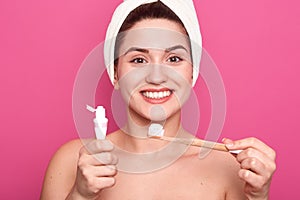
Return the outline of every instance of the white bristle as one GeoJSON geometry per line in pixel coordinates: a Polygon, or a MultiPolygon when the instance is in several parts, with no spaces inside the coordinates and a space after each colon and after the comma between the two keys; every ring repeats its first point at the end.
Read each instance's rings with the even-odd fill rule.
{"type": "Polygon", "coordinates": [[[243,151],[241,150],[230,150],[229,152],[233,154],[238,154],[243,151]]]}
{"type": "Polygon", "coordinates": [[[153,123],[149,126],[148,132],[148,136],[157,136],[162,137],[164,134],[164,130],[162,125],[161,124],[153,123]]]}

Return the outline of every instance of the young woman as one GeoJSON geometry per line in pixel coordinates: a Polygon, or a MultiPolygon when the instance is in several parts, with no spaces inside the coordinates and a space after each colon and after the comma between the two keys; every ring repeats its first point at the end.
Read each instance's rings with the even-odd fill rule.
{"type": "Polygon", "coordinates": [[[191,1],[180,0],[143,2],[136,0],[128,0],[121,4],[119,8],[127,10],[126,19],[122,21],[119,16],[115,14],[111,23],[120,24],[119,27],[114,25],[109,27],[108,33],[114,32],[114,28],[117,27],[116,40],[111,40],[106,44],[107,52],[106,57],[114,56],[113,66],[108,62],[108,71],[115,88],[120,90],[124,99],[128,104],[128,119],[126,127],[108,135],[106,140],[91,140],[83,145],[80,140],[72,141],[62,146],[56,153],[50,163],[46,174],[41,199],[171,199],[268,199],[269,188],[272,175],[275,170],[275,151],[256,138],[248,138],[236,141],[226,139],[222,140],[230,150],[240,149],[244,150],[235,157],[228,152],[212,151],[203,159],[198,158],[199,148],[189,146],[180,157],[167,165],[155,165],[162,160],[169,159],[176,152],[182,150],[182,146],[175,144],[169,150],[159,154],[153,154],[152,164],[145,161],[144,165],[154,170],[144,173],[129,173],[120,169],[119,164],[127,160],[115,151],[116,147],[124,151],[140,154],[158,151],[168,145],[165,141],[147,139],[148,126],[153,122],[162,124],[166,135],[174,137],[179,134],[183,137],[188,137],[188,133],[181,127],[181,109],[197,76],[197,52],[192,40],[201,39],[198,25],[188,25],[185,14],[191,17],[192,24],[196,22],[192,18],[196,16],[191,1]],[[176,8],[174,4],[183,6],[175,13],[176,8]]]}

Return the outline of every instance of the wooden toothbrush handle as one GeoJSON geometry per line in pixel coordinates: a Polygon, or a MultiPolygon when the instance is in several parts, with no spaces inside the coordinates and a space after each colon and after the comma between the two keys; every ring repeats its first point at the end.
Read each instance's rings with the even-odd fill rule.
{"type": "Polygon", "coordinates": [[[201,147],[213,149],[221,151],[229,152],[228,151],[227,147],[223,144],[215,142],[207,141],[199,139],[194,139],[191,144],[192,146],[196,146],[201,147]]]}

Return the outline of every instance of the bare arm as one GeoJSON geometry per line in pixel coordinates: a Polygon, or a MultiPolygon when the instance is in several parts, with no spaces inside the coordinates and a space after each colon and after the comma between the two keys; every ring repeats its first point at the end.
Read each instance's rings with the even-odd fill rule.
{"type": "Polygon", "coordinates": [[[111,142],[107,140],[90,140],[84,147],[79,140],[75,141],[72,141],[62,146],[56,153],[50,163],[45,176],[44,184],[41,196],[41,199],[52,200],[69,199],[67,200],[98,199],[102,189],[112,187],[115,182],[115,176],[117,172],[115,165],[117,164],[117,157],[112,154],[113,146],[111,142]]]}
{"type": "Polygon", "coordinates": [[[58,200],[66,198],[69,192],[70,192],[75,180],[77,168],[77,163],[79,155],[79,151],[82,146],[80,140],[74,140],[65,144],[60,148],[58,150],[53,157],[50,162],[45,175],[41,197],[42,200],[50,200],[54,199],[58,200]]]}

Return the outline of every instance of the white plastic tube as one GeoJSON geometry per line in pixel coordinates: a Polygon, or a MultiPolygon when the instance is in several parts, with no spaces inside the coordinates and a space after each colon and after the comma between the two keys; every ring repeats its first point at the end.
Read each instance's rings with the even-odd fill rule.
{"type": "Polygon", "coordinates": [[[96,116],[93,120],[94,124],[94,127],[96,138],[101,140],[105,139],[107,131],[107,128],[108,120],[105,115],[105,110],[103,106],[97,106],[97,108],[95,109],[92,107],[87,105],[87,109],[92,112],[96,112],[96,116]]]}

